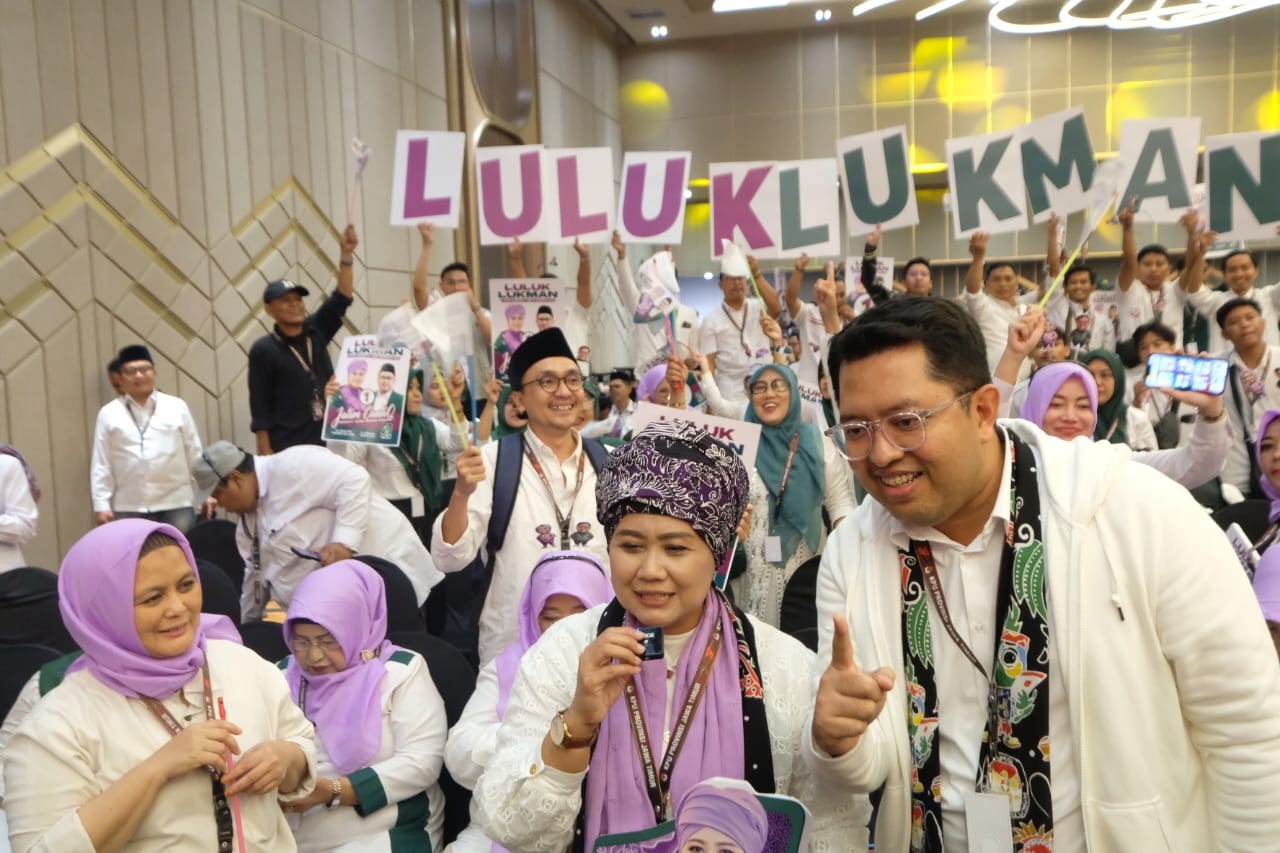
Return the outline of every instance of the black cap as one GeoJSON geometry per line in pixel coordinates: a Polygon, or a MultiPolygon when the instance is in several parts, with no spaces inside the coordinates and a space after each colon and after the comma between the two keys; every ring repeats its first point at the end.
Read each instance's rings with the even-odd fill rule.
{"type": "Polygon", "coordinates": [[[537,362],[550,357],[562,357],[576,363],[576,359],[562,331],[557,327],[551,327],[526,338],[511,357],[508,367],[508,380],[514,390],[522,390],[524,374],[537,362]]]}
{"type": "Polygon", "coordinates": [[[130,362],[137,361],[143,361],[154,363],[152,356],[147,347],[140,344],[133,344],[125,347],[120,350],[116,359],[117,369],[130,362]]]}
{"type": "Polygon", "coordinates": [[[264,291],[263,298],[264,304],[268,304],[277,298],[291,292],[295,292],[304,297],[308,295],[309,291],[304,287],[286,279],[269,282],[264,291]]]}

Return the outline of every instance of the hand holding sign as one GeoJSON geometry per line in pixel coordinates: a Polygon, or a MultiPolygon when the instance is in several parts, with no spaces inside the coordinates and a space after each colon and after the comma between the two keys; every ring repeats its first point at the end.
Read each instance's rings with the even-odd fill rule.
{"type": "Polygon", "coordinates": [[[829,261],[826,266],[825,276],[815,283],[815,299],[824,323],[826,331],[833,334],[841,329],[841,321],[839,313],[840,298],[839,297],[834,263],[829,261]]]}
{"type": "Polygon", "coordinates": [[[813,729],[814,744],[832,757],[841,757],[856,747],[862,736],[883,709],[887,693],[893,688],[895,677],[892,669],[883,667],[870,674],[860,669],[854,658],[854,648],[848,623],[844,616],[836,614],[833,621],[834,631],[830,664],[821,678],[816,696],[813,729]]]}
{"type": "Polygon", "coordinates": [[[1010,324],[1007,341],[1007,350],[1019,356],[1019,363],[1030,355],[1041,342],[1045,327],[1045,316],[1043,310],[1037,306],[1029,306],[1026,312],[1010,324]]]}

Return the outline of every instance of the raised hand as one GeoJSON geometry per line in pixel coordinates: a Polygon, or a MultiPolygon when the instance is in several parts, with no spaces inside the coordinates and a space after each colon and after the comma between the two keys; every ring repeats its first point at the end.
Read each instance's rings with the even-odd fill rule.
{"type": "Polygon", "coordinates": [[[972,257],[980,257],[985,256],[989,239],[989,235],[983,231],[978,231],[971,236],[969,244],[969,252],[972,257]]]}
{"type": "Polygon", "coordinates": [[[455,492],[464,497],[468,497],[475,492],[478,485],[486,479],[486,469],[484,460],[479,447],[471,445],[459,455],[457,463],[457,477],[455,492]]]}
{"type": "Polygon", "coordinates": [[[877,247],[882,237],[882,224],[878,222],[873,232],[866,237],[866,246],[873,249],[877,247]]]}
{"type": "Polygon", "coordinates": [[[423,247],[432,245],[435,226],[433,223],[423,222],[419,222],[416,227],[421,236],[423,247]]]}
{"type": "Polygon", "coordinates": [[[578,255],[581,262],[588,262],[590,259],[590,247],[581,243],[580,240],[575,237],[573,248],[578,255]]]}
{"type": "Polygon", "coordinates": [[[761,320],[761,326],[764,333],[774,346],[780,346],[783,339],[782,331],[780,326],[776,320],[766,315],[762,315],[761,320]]]}
{"type": "Polygon", "coordinates": [[[1007,349],[1023,358],[1027,357],[1040,345],[1045,328],[1045,318],[1043,310],[1038,306],[1033,305],[1028,307],[1027,311],[1010,324],[1007,341],[1007,349]]]}
{"type": "Polygon", "coordinates": [[[1117,214],[1116,219],[1125,229],[1132,228],[1135,216],[1138,197],[1135,195],[1130,198],[1124,208],[1117,214]]]}
{"type": "Polygon", "coordinates": [[[892,669],[883,667],[872,673],[863,672],[856,663],[850,629],[845,618],[837,613],[834,617],[834,633],[830,663],[820,680],[815,703],[813,735],[815,745],[832,757],[840,757],[853,749],[883,708],[887,694],[893,687],[895,676],[892,669]]]}
{"type": "Polygon", "coordinates": [[[626,245],[623,241],[619,232],[616,229],[612,234],[611,244],[617,255],[618,260],[623,260],[626,256],[626,245]]]}
{"type": "Polygon", "coordinates": [[[798,271],[803,272],[807,266],[810,259],[809,255],[806,253],[802,253],[795,261],[794,267],[798,271]]]}
{"type": "Polygon", "coordinates": [[[342,235],[340,242],[341,253],[343,257],[353,255],[358,246],[359,242],[355,226],[348,224],[342,235]]]}

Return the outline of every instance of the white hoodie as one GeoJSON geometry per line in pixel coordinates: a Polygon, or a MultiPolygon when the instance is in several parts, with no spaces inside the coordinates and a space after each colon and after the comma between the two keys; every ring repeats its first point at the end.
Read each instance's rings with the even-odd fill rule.
{"type": "MultiPolygon", "coordinates": [[[[1276,849],[1280,825],[1274,790],[1280,778],[1280,667],[1257,602],[1225,536],[1183,490],[1150,467],[1133,463],[1127,447],[1086,441],[1061,442],[1023,421],[1000,422],[1030,445],[1037,458],[1047,570],[1051,637],[1069,694],[1071,728],[1088,849],[1099,851],[1247,851],[1276,849]]],[[[897,586],[897,550],[888,537],[891,518],[879,503],[868,499],[829,537],[817,581],[819,663],[830,660],[833,613],[844,612],[850,623],[858,664],[867,671],[890,665],[899,675],[881,713],[854,749],[838,759],[823,754],[806,733],[805,751],[819,781],[862,794],[885,784],[876,827],[877,848],[904,852],[910,845],[910,758],[902,671],[901,594],[897,586]]]]}

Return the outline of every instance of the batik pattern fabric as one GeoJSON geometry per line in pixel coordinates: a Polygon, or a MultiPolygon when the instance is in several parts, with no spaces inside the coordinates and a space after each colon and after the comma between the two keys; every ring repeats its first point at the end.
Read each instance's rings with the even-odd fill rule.
{"type": "MultiPolygon", "coordinates": [[[[1052,806],[1049,743],[1049,629],[1047,613],[1045,548],[1042,541],[1038,484],[1033,452],[1009,431],[1005,444],[1012,459],[1011,505],[997,593],[997,615],[1003,627],[989,674],[988,722],[983,735],[975,792],[1007,795],[1008,800],[1014,853],[1052,853],[1052,806]]],[[[920,559],[931,559],[926,542],[912,541],[909,550],[899,550],[903,605],[902,624],[909,735],[912,758],[911,785],[911,853],[943,853],[941,767],[937,736],[941,725],[936,688],[934,647],[929,617],[929,593],[920,559]]]]}

